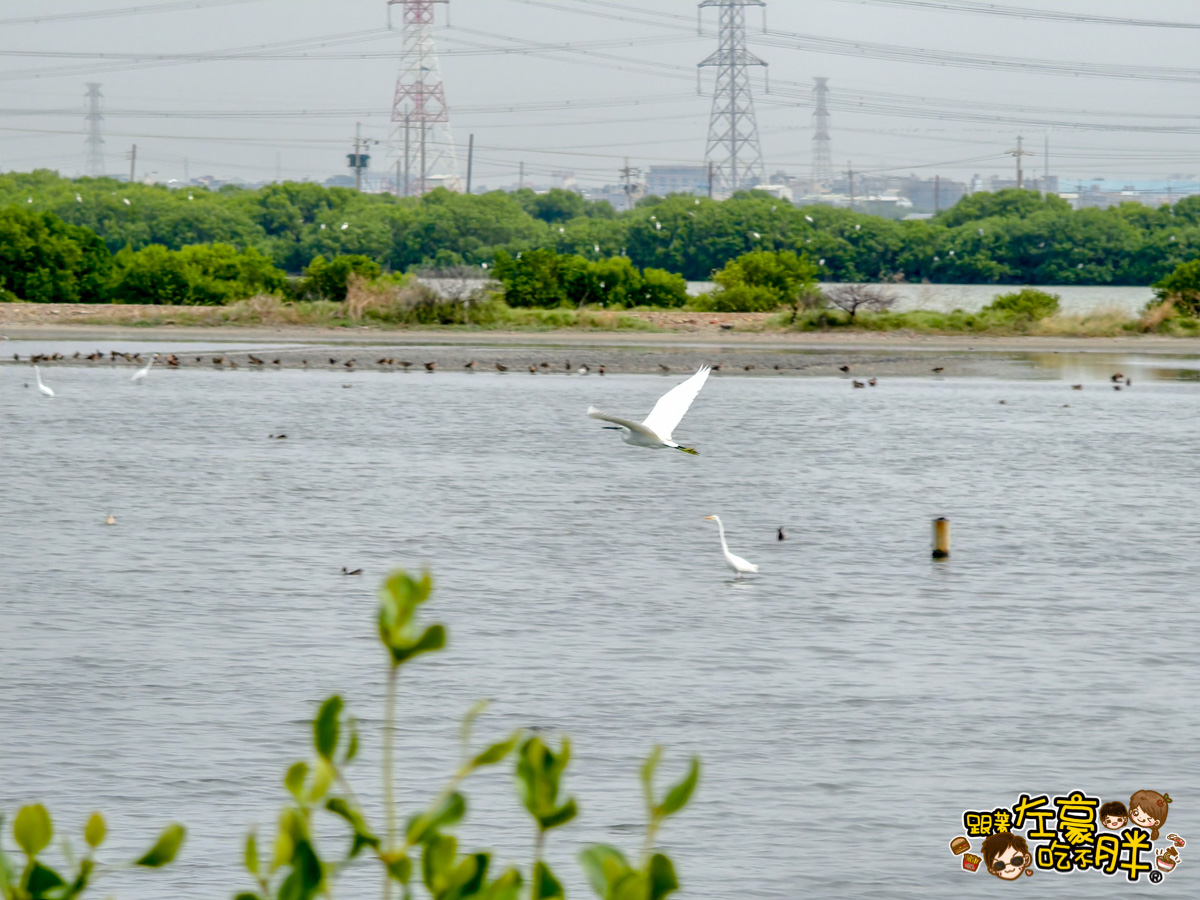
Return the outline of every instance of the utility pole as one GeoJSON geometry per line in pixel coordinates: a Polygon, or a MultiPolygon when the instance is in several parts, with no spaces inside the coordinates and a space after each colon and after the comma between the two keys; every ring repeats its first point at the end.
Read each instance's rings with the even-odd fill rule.
{"type": "Polygon", "coordinates": [[[473,153],[474,137],[473,133],[469,135],[467,168],[466,185],[466,193],[470,196],[472,187],[473,153]]]}
{"type": "Polygon", "coordinates": [[[421,130],[420,145],[420,196],[424,197],[426,190],[426,177],[427,173],[426,152],[426,140],[428,128],[423,125],[421,130]]]}
{"type": "Polygon", "coordinates": [[[707,166],[708,181],[707,185],[708,193],[708,197],[711,201],[713,197],[714,177],[714,172],[715,164],[710,160],[707,166]]]}
{"type": "Polygon", "coordinates": [[[184,181],[186,183],[190,183],[190,173],[189,160],[186,156],[183,161],[184,181]]]}
{"type": "Polygon", "coordinates": [[[354,152],[347,155],[348,165],[355,171],[355,191],[362,191],[362,175],[369,165],[370,155],[364,152],[366,146],[372,143],[379,144],[377,140],[361,137],[361,123],[356,123],[356,132],[354,140],[354,152]]]}
{"type": "Polygon", "coordinates": [[[523,160],[519,164],[519,171],[518,190],[523,190],[525,185],[525,164],[523,160]]]}
{"type": "Polygon", "coordinates": [[[852,166],[852,162],[848,162],[848,179],[849,201],[849,208],[852,212],[854,209],[854,172],[852,166]]]}
{"type": "MultiPolygon", "coordinates": [[[[636,190],[636,186],[633,182],[634,178],[640,176],[641,172],[639,168],[629,166],[629,159],[625,157],[625,166],[618,172],[624,182],[624,189],[626,196],[626,210],[633,209],[633,204],[632,197],[636,190]]],[[[710,161],[710,194],[711,192],[712,164],[710,161]]]]}
{"type": "Polygon", "coordinates": [[[935,175],[935,213],[940,213],[940,175],[935,175]]]}
{"type": "Polygon", "coordinates": [[[1024,150],[1023,145],[1023,136],[1018,136],[1016,149],[1005,152],[1014,157],[1016,164],[1016,185],[1018,190],[1023,190],[1023,171],[1021,159],[1025,156],[1032,156],[1033,154],[1029,151],[1024,150]]]}
{"type": "Polygon", "coordinates": [[[354,170],[356,191],[361,191],[362,185],[362,174],[369,164],[370,155],[363,153],[366,144],[372,142],[368,139],[361,138],[361,123],[356,123],[356,134],[354,140],[354,152],[347,156],[349,166],[354,170]]]}
{"type": "Polygon", "coordinates": [[[399,197],[403,195],[402,176],[402,162],[400,158],[397,158],[395,165],[396,169],[395,180],[395,188],[396,196],[399,197]]]}
{"type": "Polygon", "coordinates": [[[1044,161],[1043,184],[1043,193],[1049,193],[1050,178],[1049,173],[1049,137],[1048,134],[1044,137],[1044,161]]]}
{"type": "Polygon", "coordinates": [[[717,70],[705,157],[717,163],[716,174],[722,193],[730,193],[764,179],[762,154],[752,97],[749,66],[767,67],[768,63],[748,51],[746,43],[745,9],[750,6],[763,8],[765,30],[765,0],[704,0],[699,4],[698,17],[705,8],[714,7],[719,10],[719,48],[698,64],[698,70],[711,66],[717,70]]]}
{"type": "Polygon", "coordinates": [[[132,184],[135,180],[137,149],[137,145],[133,144],[131,149],[130,156],[130,169],[129,182],[132,184]]]}

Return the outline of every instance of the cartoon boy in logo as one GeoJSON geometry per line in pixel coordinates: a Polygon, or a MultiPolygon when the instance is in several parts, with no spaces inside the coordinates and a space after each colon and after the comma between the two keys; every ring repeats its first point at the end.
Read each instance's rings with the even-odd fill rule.
{"type": "Polygon", "coordinates": [[[980,852],[983,857],[987,871],[1003,880],[1015,880],[1035,862],[1023,836],[1010,832],[997,832],[987,837],[984,841],[980,852]]]}
{"type": "Polygon", "coordinates": [[[1103,804],[1099,811],[1101,823],[1108,830],[1118,830],[1123,827],[1128,819],[1128,813],[1125,804],[1119,801],[1111,801],[1103,804]]]}
{"type": "Polygon", "coordinates": [[[1168,814],[1168,806],[1172,801],[1169,795],[1147,790],[1143,790],[1132,794],[1129,806],[1129,819],[1134,824],[1150,830],[1151,840],[1156,841],[1159,836],[1159,831],[1168,814]]]}

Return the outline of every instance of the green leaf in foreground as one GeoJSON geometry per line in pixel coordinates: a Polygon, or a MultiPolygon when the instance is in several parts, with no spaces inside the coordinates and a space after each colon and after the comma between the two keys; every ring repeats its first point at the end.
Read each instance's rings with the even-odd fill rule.
{"type": "Polygon", "coordinates": [[[84,835],[87,843],[91,848],[96,849],[102,844],[106,836],[106,824],[102,815],[98,812],[93,812],[86,823],[84,835]]]}
{"type": "Polygon", "coordinates": [[[689,800],[698,782],[700,763],[698,757],[693,757],[687,775],[677,784],[670,789],[658,811],[663,816],[669,816],[683,808],[689,800]]]}
{"type": "Polygon", "coordinates": [[[162,833],[154,845],[144,856],[137,860],[134,864],[145,867],[157,868],[168,864],[174,860],[184,840],[186,832],[182,825],[176,823],[168,826],[162,833]]]}
{"type": "Polygon", "coordinates": [[[327,761],[332,761],[339,740],[339,719],[343,706],[342,698],[334,694],[323,702],[313,724],[314,732],[314,743],[317,753],[327,761]]]}
{"type": "Polygon", "coordinates": [[[16,815],[13,828],[14,837],[17,843],[30,859],[34,858],[49,844],[53,834],[51,818],[46,808],[40,804],[34,804],[21,808],[16,815]]]}

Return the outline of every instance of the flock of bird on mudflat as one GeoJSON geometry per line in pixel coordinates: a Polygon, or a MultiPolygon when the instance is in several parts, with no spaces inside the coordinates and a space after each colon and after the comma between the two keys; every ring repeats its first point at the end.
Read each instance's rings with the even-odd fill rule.
{"type": "MultiPolygon", "coordinates": [[[[620,432],[625,442],[634,446],[651,449],[676,449],[690,455],[698,455],[696,450],[677,443],[672,434],[708,379],[710,373],[722,367],[703,365],[690,377],[663,395],[645,419],[640,422],[612,415],[593,407],[588,407],[587,416],[611,423],[602,427],[620,432]]],[[[716,522],[724,558],[736,579],[759,572],[759,567],[730,551],[726,540],[723,523],[717,515],[704,517],[716,522]]],[[[134,372],[130,381],[137,382],[146,378],[155,362],[162,358],[168,367],[178,367],[182,364],[176,354],[163,355],[154,353],[145,364],[134,372]]],[[[38,362],[64,360],[62,353],[32,355],[29,360],[34,369],[39,390],[44,396],[55,397],[55,392],[42,381],[38,362]]],[[[141,353],[110,351],[107,359],[112,363],[119,359],[133,363],[141,363],[141,353]]],[[[410,361],[387,357],[376,360],[379,366],[400,366],[406,370],[413,365],[410,361]]],[[[1119,372],[1111,376],[1112,388],[1119,391],[1133,381],[1119,372]]],[[[225,356],[212,356],[213,365],[237,368],[239,363],[225,356]]],[[[564,365],[565,371],[585,375],[593,371],[586,363],[574,370],[568,359],[564,365]]],[[[97,351],[85,357],[77,351],[73,358],[96,362],[106,358],[103,353],[97,351]]],[[[874,376],[864,381],[852,380],[852,388],[875,387],[878,382],[874,376]]],[[[550,363],[529,364],[529,371],[534,374],[551,369],[550,363]]],[[[266,366],[266,360],[247,353],[249,366],[266,366]]],[[[340,362],[344,368],[353,369],[357,362],[353,358],[340,362]]],[[[423,363],[426,370],[432,373],[438,367],[435,361],[423,363]]],[[[787,535],[783,527],[777,529],[777,541],[786,540],[787,535]]],[[[463,367],[469,371],[476,370],[478,363],[473,359],[463,367]]],[[[360,575],[361,569],[348,571],[343,566],[342,575],[360,575]]],[[[496,371],[507,372],[509,367],[495,361],[496,371]]],[[[286,434],[270,434],[271,439],[286,439],[286,434]]],[[[838,368],[847,375],[851,370],[847,364],[838,368]]],[[[336,358],[329,357],[330,366],[340,364],[336,358]]],[[[597,368],[598,375],[605,375],[605,365],[597,368]]],[[[1073,384],[1072,390],[1083,390],[1083,384],[1073,384]]],[[[933,373],[940,374],[945,367],[932,368],[933,373]]],[[[667,365],[659,364],[664,373],[671,371],[667,365]]],[[[271,364],[278,367],[282,361],[276,357],[271,364]]],[[[105,524],[116,524],[111,514],[105,524]]],[[[20,361],[19,354],[13,354],[14,361],[20,361]]],[[[203,357],[195,356],[195,362],[202,362],[203,357]]],[[[754,365],[745,365],[746,371],[752,370],[754,365]]],[[[301,365],[308,367],[308,361],[304,358],[301,365]]]]}

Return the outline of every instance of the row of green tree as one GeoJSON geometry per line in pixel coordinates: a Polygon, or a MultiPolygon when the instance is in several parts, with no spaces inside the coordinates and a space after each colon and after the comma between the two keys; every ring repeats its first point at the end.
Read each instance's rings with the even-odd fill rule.
{"type": "Polygon", "coordinates": [[[503,251],[513,257],[541,248],[594,261],[624,255],[639,269],[661,269],[694,280],[706,280],[732,259],[751,251],[791,251],[810,257],[822,280],[855,282],[907,280],[941,283],[1152,284],[1184,262],[1200,259],[1200,196],[1155,209],[1132,202],[1108,209],[1073,210],[1059,197],[1014,190],[969,196],[931,220],[900,222],[824,205],[800,208],[758,192],[741,193],[722,202],[682,195],[644,198],[635,209],[618,213],[608,204],[556,189],[541,195],[528,190],[469,196],[438,190],[420,198],[400,198],[303,183],[283,183],[252,190],[227,186],[218,191],[126,184],[107,179],[65,179],[50,171],[0,175],[0,207],[16,204],[93,230],[113,253],[159,245],[175,251],[194,244],[220,243],[256,251],[278,268],[295,275],[318,256],[362,255],[390,271],[403,272],[415,266],[491,265],[503,251]]]}
{"type": "Polygon", "coordinates": [[[366,256],[342,255],[328,260],[319,255],[309,263],[300,279],[291,279],[254,247],[239,249],[224,243],[188,245],[176,250],[153,244],[136,251],[127,246],[113,255],[94,231],[66,223],[51,213],[35,213],[15,206],[0,210],[0,300],[22,300],[30,302],[112,302],[140,304],[223,304],[260,294],[275,294],[297,299],[345,300],[350,275],[373,279],[382,275],[380,265],[366,256]]]}

